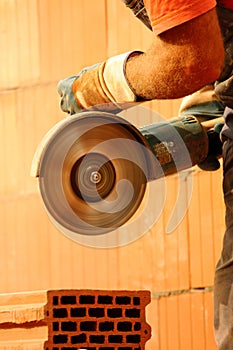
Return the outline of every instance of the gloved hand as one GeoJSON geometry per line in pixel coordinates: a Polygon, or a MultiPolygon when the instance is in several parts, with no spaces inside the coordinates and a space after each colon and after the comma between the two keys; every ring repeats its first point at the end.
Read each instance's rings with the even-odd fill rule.
{"type": "Polygon", "coordinates": [[[206,171],[214,171],[219,169],[220,167],[220,163],[218,159],[222,154],[222,142],[220,138],[220,134],[223,126],[225,124],[221,123],[217,123],[214,128],[207,131],[208,138],[209,142],[208,154],[206,159],[202,162],[198,164],[199,168],[206,171]]]}
{"type": "MultiPolygon", "coordinates": [[[[224,112],[225,106],[223,102],[221,102],[215,93],[214,84],[209,84],[200,90],[191,95],[184,98],[181,104],[179,112],[180,115],[193,115],[201,122],[222,116],[224,112]]],[[[222,150],[222,143],[220,137],[220,132],[222,128],[223,124],[222,125],[214,128],[215,129],[208,130],[207,134],[209,139],[209,149],[207,158],[197,166],[203,170],[208,171],[214,171],[219,169],[220,165],[218,158],[220,157],[222,150]]]]}
{"type": "Polygon", "coordinates": [[[129,86],[125,73],[125,65],[129,57],[141,54],[141,52],[134,51],[113,57],[112,57],[105,62],[93,65],[84,69],[76,76],[72,76],[60,81],[58,84],[57,89],[61,97],[60,107],[65,112],[69,114],[73,114],[92,107],[103,109],[104,105],[107,111],[118,112],[125,108],[130,108],[137,99],[137,97],[129,86]]]}
{"type": "Polygon", "coordinates": [[[214,84],[209,84],[204,87],[198,91],[190,95],[185,97],[182,101],[179,110],[179,115],[182,116],[189,114],[195,116],[199,122],[207,121],[206,120],[220,117],[223,115],[225,107],[224,103],[221,101],[219,99],[215,92],[214,84]]]}
{"type": "Polygon", "coordinates": [[[85,108],[81,106],[79,102],[75,97],[73,90],[73,84],[75,80],[80,78],[84,72],[85,72],[98,66],[98,64],[97,64],[90,67],[85,68],[79,72],[77,76],[72,76],[64,79],[60,81],[59,82],[57,86],[57,90],[61,98],[60,103],[60,107],[62,110],[64,112],[72,115],[73,114],[81,112],[81,111],[85,108]]]}
{"type": "Polygon", "coordinates": [[[233,74],[231,77],[224,81],[216,83],[215,90],[216,94],[227,107],[232,108],[233,108],[233,74]]]}

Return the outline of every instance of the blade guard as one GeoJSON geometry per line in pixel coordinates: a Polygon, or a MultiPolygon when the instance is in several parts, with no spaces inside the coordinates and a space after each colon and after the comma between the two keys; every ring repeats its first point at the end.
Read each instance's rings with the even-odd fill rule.
{"type": "Polygon", "coordinates": [[[146,126],[138,129],[121,117],[105,112],[98,112],[86,111],[82,113],[70,116],[56,124],[44,137],[36,150],[31,167],[31,175],[38,178],[40,193],[48,215],[57,228],[68,236],[75,234],[98,235],[112,231],[120,227],[130,220],[138,210],[145,194],[147,182],[187,169],[205,159],[208,153],[208,138],[205,130],[195,117],[188,116],[146,126]]]}
{"type": "Polygon", "coordinates": [[[133,216],[140,205],[144,195],[148,178],[147,172],[149,168],[147,152],[143,136],[132,124],[117,116],[103,112],[89,112],[73,115],[59,122],[44,136],[35,153],[31,168],[31,175],[38,178],[40,193],[48,215],[57,228],[66,234],[73,233],[91,235],[97,235],[112,231],[121,226],[133,216]]]}

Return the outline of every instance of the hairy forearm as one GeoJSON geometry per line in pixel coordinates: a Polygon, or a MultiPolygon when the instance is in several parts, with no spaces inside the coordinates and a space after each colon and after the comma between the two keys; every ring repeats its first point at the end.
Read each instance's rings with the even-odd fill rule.
{"type": "Polygon", "coordinates": [[[153,43],[149,49],[143,54],[133,57],[127,62],[126,69],[126,75],[129,83],[135,94],[145,99],[166,99],[183,97],[196,91],[208,83],[217,79],[221,71],[224,55],[221,35],[214,9],[208,13],[172,29],[155,38],[153,43]]]}

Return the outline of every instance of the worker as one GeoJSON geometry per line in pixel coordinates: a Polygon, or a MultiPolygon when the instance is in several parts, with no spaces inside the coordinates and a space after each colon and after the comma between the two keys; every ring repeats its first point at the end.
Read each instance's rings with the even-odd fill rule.
{"type": "Polygon", "coordinates": [[[214,320],[216,341],[219,350],[233,350],[233,344],[233,108],[233,0],[196,0],[122,0],[145,25],[153,31],[153,37],[151,45],[145,52],[137,51],[132,51],[108,58],[105,62],[99,63],[84,69],[77,75],[61,80],[58,85],[58,89],[61,99],[61,108],[65,113],[73,114],[92,107],[105,104],[108,111],[116,112],[147,100],[162,99],[175,99],[187,96],[181,106],[181,113],[187,113],[191,112],[197,114],[214,115],[224,111],[225,123],[221,135],[223,143],[223,188],[226,207],[226,230],[223,243],[222,253],[216,267],[214,287],[214,305],[215,311],[214,320]]]}

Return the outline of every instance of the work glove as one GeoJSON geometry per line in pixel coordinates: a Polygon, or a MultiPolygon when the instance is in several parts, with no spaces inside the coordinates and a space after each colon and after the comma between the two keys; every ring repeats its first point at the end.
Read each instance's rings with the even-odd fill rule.
{"type": "Polygon", "coordinates": [[[57,90],[61,98],[60,106],[63,111],[69,114],[73,114],[81,112],[81,111],[95,106],[95,110],[102,109],[113,112],[118,112],[133,105],[138,99],[130,87],[125,74],[125,66],[128,59],[133,56],[141,54],[143,52],[134,51],[112,57],[106,61],[84,69],[76,76],[72,76],[62,80],[58,83],[57,90]]]}
{"type": "MultiPolygon", "coordinates": [[[[201,122],[211,119],[220,117],[224,114],[225,107],[224,103],[220,101],[214,90],[214,84],[209,84],[200,90],[191,95],[188,96],[183,99],[180,107],[179,114],[180,116],[189,115],[193,115],[201,122]]],[[[208,135],[209,145],[208,154],[205,160],[198,165],[200,169],[207,171],[214,171],[220,169],[220,163],[218,159],[222,153],[222,142],[220,137],[220,133],[223,126],[223,124],[218,124],[212,129],[208,130],[207,135],[208,135]]]]}
{"type": "Polygon", "coordinates": [[[233,74],[231,77],[226,80],[222,82],[217,82],[215,87],[215,91],[217,95],[226,106],[233,109],[233,74]]]}
{"type": "Polygon", "coordinates": [[[194,116],[201,122],[211,119],[220,117],[223,115],[225,107],[224,103],[218,97],[215,92],[215,87],[214,83],[207,85],[198,91],[190,95],[185,97],[182,101],[179,110],[179,115],[184,116],[189,114],[194,116]]]}
{"type": "Polygon", "coordinates": [[[202,162],[198,164],[198,167],[203,170],[208,171],[214,171],[219,169],[220,167],[220,163],[218,159],[219,158],[221,157],[222,153],[222,142],[220,136],[221,131],[224,125],[223,123],[217,123],[214,128],[207,131],[208,141],[208,154],[205,160],[202,162]]]}
{"type": "Polygon", "coordinates": [[[90,67],[85,68],[79,72],[77,76],[72,76],[64,79],[60,81],[59,82],[57,86],[57,90],[61,98],[60,102],[60,106],[63,112],[73,115],[71,114],[80,113],[83,109],[83,107],[78,102],[75,97],[72,87],[75,80],[79,78],[87,71],[95,68],[99,65],[97,64],[90,67]]]}

